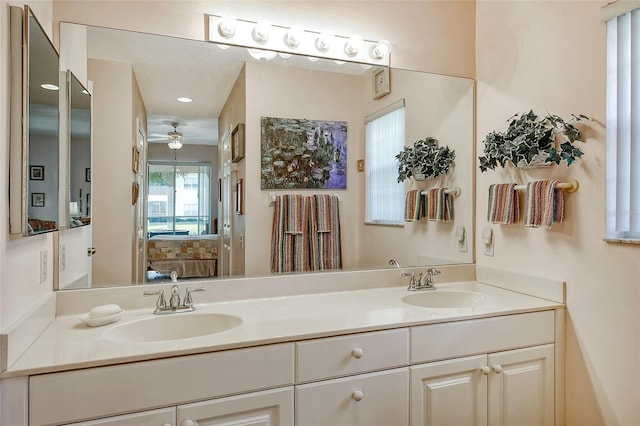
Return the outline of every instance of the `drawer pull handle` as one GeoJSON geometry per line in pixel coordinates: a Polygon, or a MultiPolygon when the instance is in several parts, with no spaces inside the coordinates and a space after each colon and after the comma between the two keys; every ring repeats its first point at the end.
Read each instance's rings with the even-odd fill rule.
{"type": "Polygon", "coordinates": [[[355,401],[359,401],[362,399],[364,395],[362,391],[361,390],[357,390],[352,393],[352,397],[355,401]]]}
{"type": "Polygon", "coordinates": [[[502,373],[503,371],[503,367],[499,364],[493,366],[493,370],[498,374],[502,373]]]}
{"type": "Polygon", "coordinates": [[[482,366],[480,369],[481,373],[485,375],[488,375],[491,371],[490,367],[488,366],[482,366]]]}
{"type": "Polygon", "coordinates": [[[360,359],[363,355],[364,354],[363,349],[359,348],[354,348],[352,352],[352,356],[357,359],[360,359]]]}

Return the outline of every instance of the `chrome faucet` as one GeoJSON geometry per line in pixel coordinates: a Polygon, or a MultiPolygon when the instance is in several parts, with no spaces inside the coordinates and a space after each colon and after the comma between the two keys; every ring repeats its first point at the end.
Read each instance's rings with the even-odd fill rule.
{"type": "Polygon", "coordinates": [[[434,275],[439,275],[441,272],[437,269],[432,267],[428,267],[426,271],[420,273],[418,278],[419,279],[415,280],[412,272],[412,279],[408,288],[409,291],[424,290],[435,290],[436,287],[433,281],[434,275]]]}
{"type": "Polygon", "coordinates": [[[185,293],[182,303],[180,302],[179,289],[177,285],[173,285],[171,288],[171,294],[168,306],[164,296],[164,289],[160,289],[156,291],[145,291],[142,295],[147,296],[157,295],[158,297],[155,309],[153,313],[156,314],[163,314],[183,312],[190,312],[195,310],[195,308],[191,294],[193,292],[205,291],[205,288],[196,288],[194,289],[187,287],[185,293]]]}

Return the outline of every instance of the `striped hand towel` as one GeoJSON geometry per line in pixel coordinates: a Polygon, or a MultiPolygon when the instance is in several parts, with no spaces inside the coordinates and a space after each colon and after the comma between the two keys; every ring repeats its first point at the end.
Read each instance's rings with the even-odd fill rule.
{"type": "Polygon", "coordinates": [[[309,219],[309,204],[306,197],[299,195],[280,195],[275,198],[272,226],[271,255],[271,272],[294,272],[311,270],[310,258],[309,219]]]}
{"type": "Polygon", "coordinates": [[[405,222],[410,222],[419,220],[425,217],[425,197],[422,193],[422,190],[408,190],[405,201],[404,218],[405,222]]]}
{"type": "Polygon", "coordinates": [[[503,224],[510,224],[518,222],[520,213],[518,192],[515,189],[516,183],[508,183],[506,184],[492,184],[489,188],[488,202],[487,219],[490,223],[503,224]]]}
{"type": "Polygon", "coordinates": [[[453,209],[450,194],[446,193],[446,188],[435,188],[429,190],[427,206],[427,219],[433,221],[439,221],[448,222],[453,219],[453,209]]]}
{"type": "Polygon", "coordinates": [[[560,181],[557,180],[547,180],[541,181],[528,182],[526,190],[525,226],[530,227],[543,227],[547,229],[551,229],[554,223],[562,223],[564,218],[564,194],[563,190],[556,187],[560,181]]]}
{"type": "Polygon", "coordinates": [[[339,205],[339,197],[332,195],[323,194],[310,196],[310,213],[311,266],[313,270],[329,270],[342,268],[341,245],[339,205]]]}

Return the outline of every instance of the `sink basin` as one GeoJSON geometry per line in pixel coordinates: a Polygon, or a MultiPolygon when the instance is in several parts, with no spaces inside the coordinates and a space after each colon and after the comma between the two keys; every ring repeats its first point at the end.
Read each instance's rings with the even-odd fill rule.
{"type": "Polygon", "coordinates": [[[205,336],[225,331],[240,325],[242,321],[239,317],[221,314],[183,314],[179,313],[162,316],[156,316],[120,325],[113,328],[104,335],[107,339],[131,342],[148,342],[184,339],[205,336]]]}
{"type": "Polygon", "coordinates": [[[402,298],[402,302],[416,306],[430,308],[468,308],[489,305],[495,303],[495,297],[477,292],[463,291],[431,290],[418,293],[411,294],[402,298]]]}

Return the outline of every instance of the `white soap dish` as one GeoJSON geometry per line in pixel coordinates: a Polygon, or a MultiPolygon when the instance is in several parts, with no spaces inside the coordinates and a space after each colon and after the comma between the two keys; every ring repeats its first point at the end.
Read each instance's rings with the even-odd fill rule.
{"type": "Polygon", "coordinates": [[[92,318],[89,313],[80,316],[80,320],[87,325],[91,327],[96,327],[106,325],[120,320],[124,311],[125,310],[121,310],[114,314],[107,316],[95,318],[92,318]]]}

